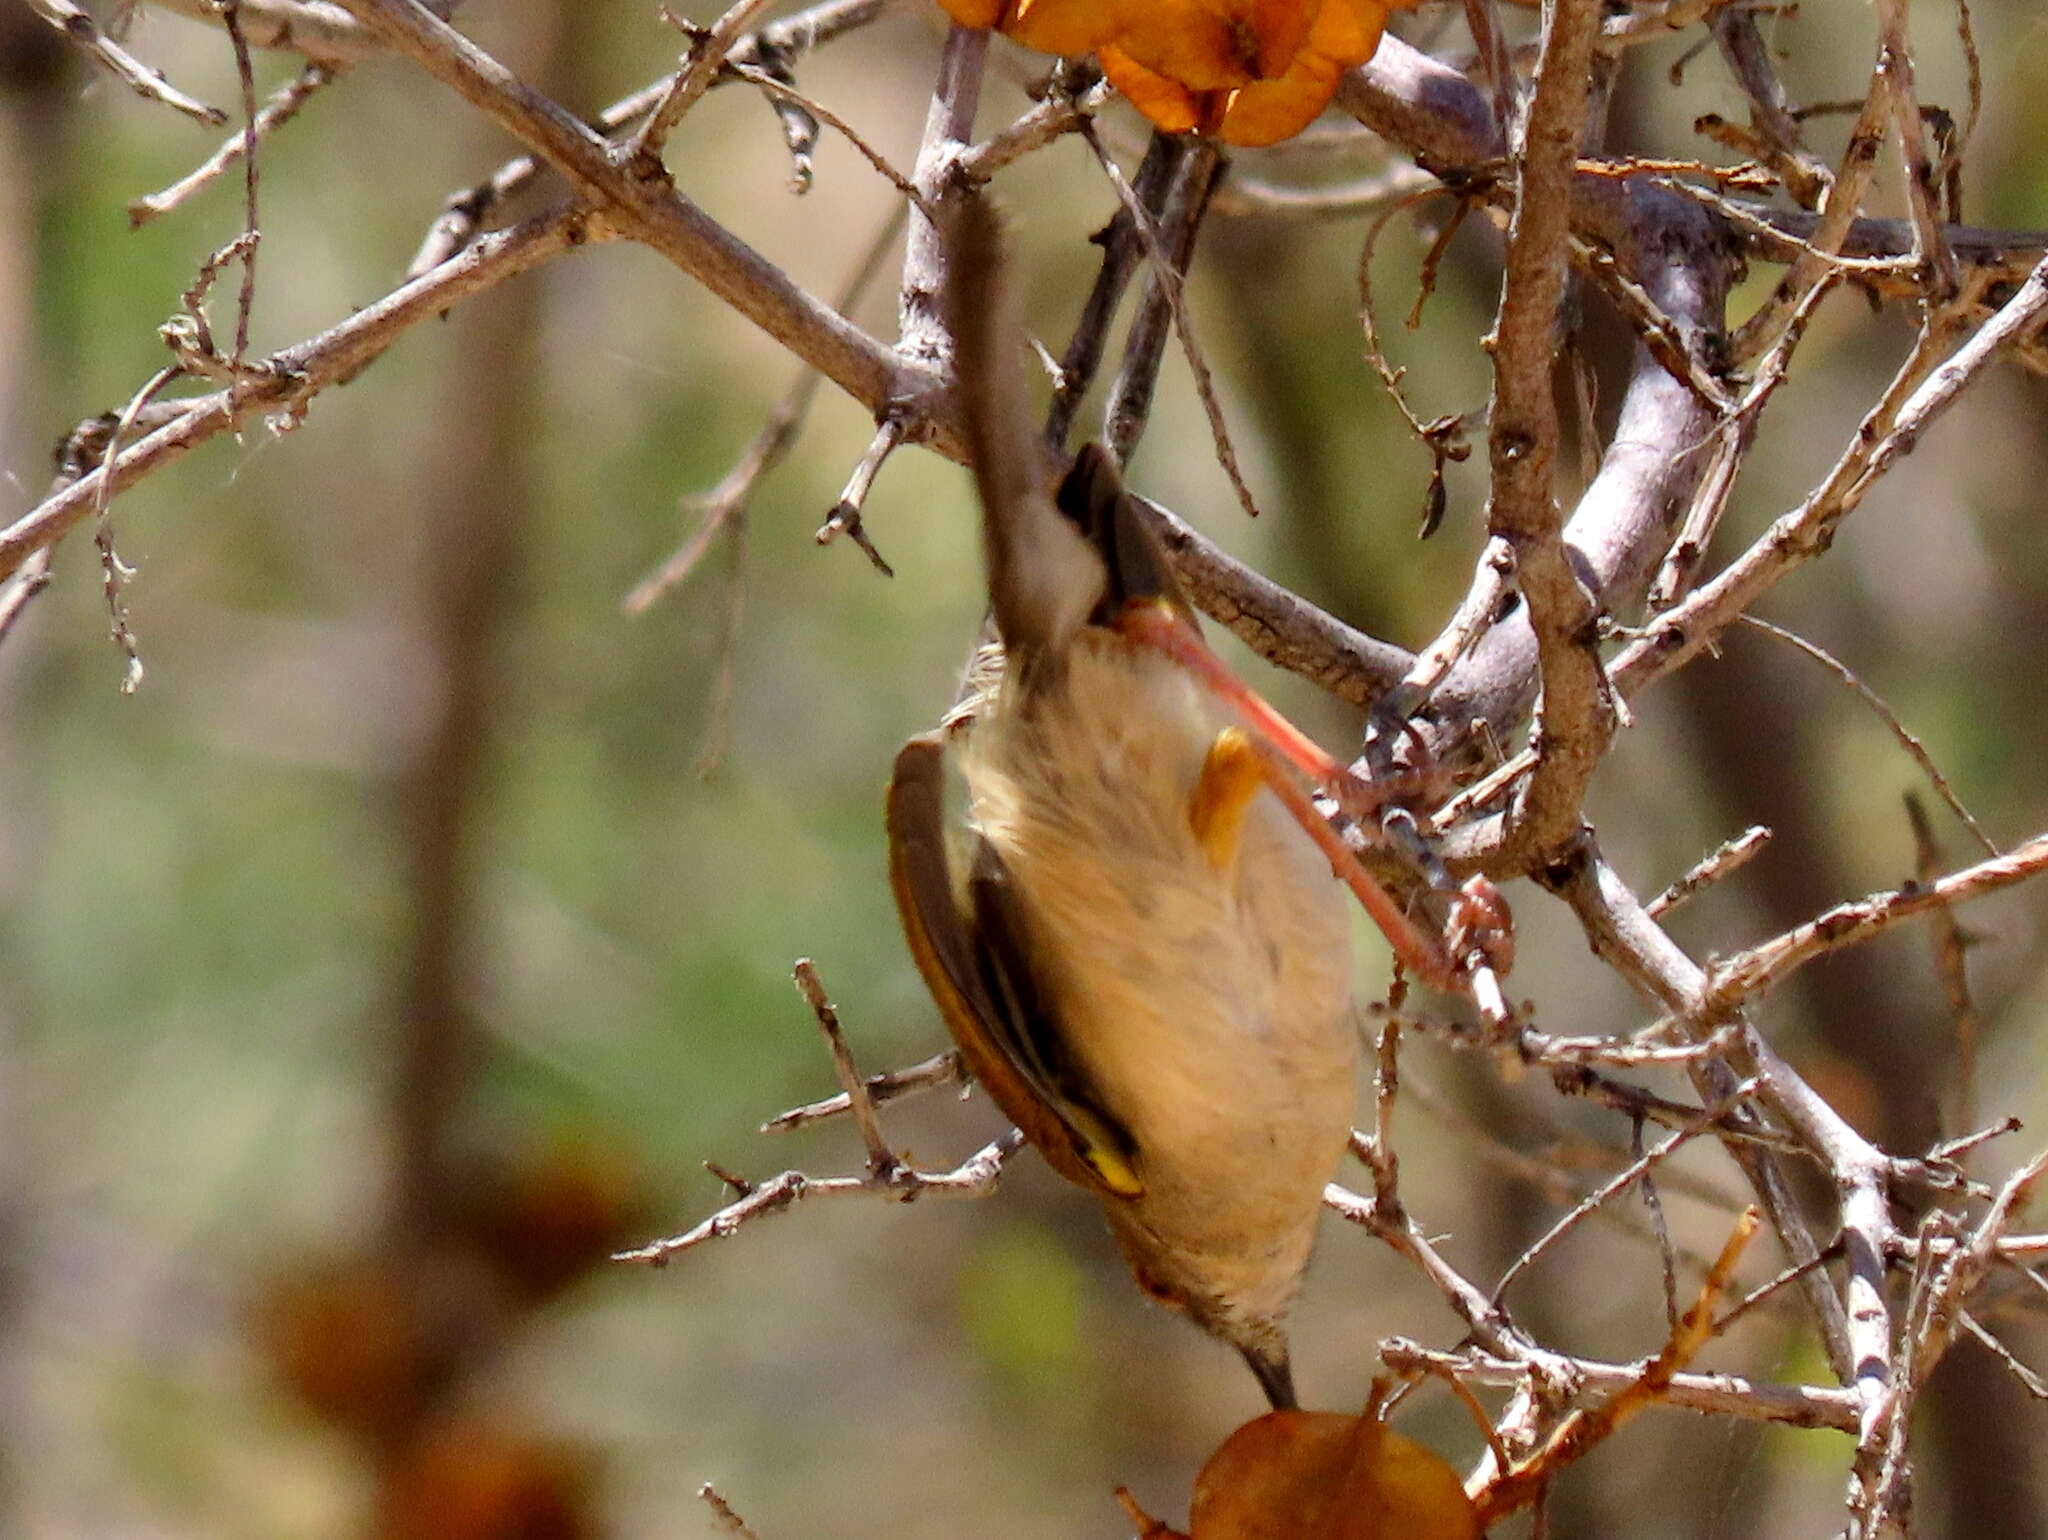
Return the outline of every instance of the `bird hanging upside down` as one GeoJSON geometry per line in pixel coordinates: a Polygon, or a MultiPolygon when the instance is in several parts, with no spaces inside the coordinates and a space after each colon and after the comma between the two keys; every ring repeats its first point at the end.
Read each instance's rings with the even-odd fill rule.
{"type": "Polygon", "coordinates": [[[947,234],[948,284],[958,379],[980,496],[995,645],[983,649],[947,728],[911,740],[898,755],[887,804],[893,888],[912,953],[971,1072],[1057,1172],[1096,1195],[1141,1287],[1240,1351],[1276,1408],[1295,1405],[1284,1327],[1314,1242],[1323,1194],[1350,1138],[1358,1049],[1342,876],[1426,979],[1453,981],[1460,967],[1366,874],[1314,806],[1303,779],[1355,793],[1356,781],[1237,681],[1201,641],[1194,617],[1105,449],[1088,445],[1058,480],[1030,423],[1018,362],[1025,344],[1004,296],[1000,226],[981,199],[966,199],[947,234]],[[968,799],[965,871],[950,860],[943,754],[955,736],[968,799]]]}

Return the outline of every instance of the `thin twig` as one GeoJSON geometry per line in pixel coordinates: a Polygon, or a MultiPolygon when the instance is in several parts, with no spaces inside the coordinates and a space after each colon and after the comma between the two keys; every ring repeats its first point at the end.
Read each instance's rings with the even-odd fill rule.
{"type": "Polygon", "coordinates": [[[229,386],[231,406],[242,390],[242,372],[246,362],[255,294],[260,226],[258,211],[257,107],[249,45],[241,24],[241,0],[215,0],[234,54],[244,120],[242,164],[244,192],[244,242],[239,257],[242,268],[242,281],[237,303],[236,323],[231,361],[234,377],[229,386]]]}
{"type": "Polygon", "coordinates": [[[1645,909],[1650,918],[1657,919],[1674,910],[1705,888],[1733,874],[1764,849],[1772,837],[1772,830],[1763,826],[1753,826],[1742,834],[1724,842],[1647,903],[1645,909]]]}
{"type": "Polygon", "coordinates": [[[775,0],[737,0],[707,29],[697,27],[663,7],[664,19],[685,33],[689,43],[683,61],[658,102],[622,152],[625,157],[659,159],[669,134],[712,84],[743,31],[754,18],[769,7],[775,0]]]}
{"type": "Polygon", "coordinates": [[[933,1172],[900,1163],[887,1179],[859,1176],[813,1178],[797,1171],[787,1171],[751,1189],[687,1231],[615,1254],[613,1260],[663,1266],[678,1255],[713,1240],[730,1237],[747,1221],[784,1211],[805,1199],[854,1195],[881,1196],[901,1203],[925,1196],[980,1198],[994,1191],[1004,1163],[1023,1145],[1022,1135],[1012,1129],[952,1169],[933,1172]]]}
{"type": "Polygon", "coordinates": [[[155,101],[212,128],[227,123],[228,114],[173,87],[160,73],[141,62],[106,34],[90,13],[70,0],[27,0],[31,8],[102,67],[147,100],[155,101]]]}
{"type": "MultiPolygon", "coordinates": [[[[1681,1409],[1811,1428],[1853,1429],[1855,1410],[1850,1393],[1833,1387],[1771,1384],[1735,1375],[1679,1372],[1664,1389],[1663,1404],[1681,1409]]],[[[1435,1352],[1397,1337],[1381,1343],[1381,1359],[1399,1372],[1445,1372],[1476,1384],[1521,1385],[1531,1376],[1531,1365],[1521,1360],[1468,1349],[1458,1353],[1435,1352]]],[[[1570,1358],[1569,1373],[1587,1400],[1618,1395],[1640,1379],[1641,1366],[1570,1358]]]]}
{"type": "MultiPolygon", "coordinates": [[[[1939,909],[1930,917],[1935,969],[1942,983],[1955,1043],[1955,1125],[1968,1129],[1977,1123],[1977,1077],[1980,1018],[1969,987],[1965,933],[1951,910],[1939,909]]],[[[1904,801],[1915,845],[1915,876],[1922,884],[1936,880],[1946,859],[1919,798],[1908,792],[1904,801]]],[[[1943,1150],[1942,1158],[1953,1159],[1961,1149],[1943,1150]]]]}
{"type": "Polygon", "coordinates": [[[837,1012],[825,992],[822,980],[810,958],[797,960],[792,972],[799,992],[811,1008],[826,1042],[839,1080],[868,1154],[868,1175],[878,1180],[888,1180],[900,1164],[882,1135],[873,1102],[858,1071],[838,1019],[837,1012]]]}
{"type": "MultiPolygon", "coordinates": [[[[1175,312],[1162,280],[1153,273],[1145,284],[1127,334],[1123,356],[1104,413],[1103,440],[1120,462],[1129,459],[1148,419],[1168,335],[1172,331],[1175,312]]],[[[1160,206],[1144,209],[1158,233],[1158,245],[1176,276],[1184,280],[1210,194],[1221,174],[1221,156],[1213,144],[1179,144],[1160,206]]]]}
{"type": "MultiPolygon", "coordinates": [[[[905,1069],[874,1074],[861,1081],[869,1101],[876,1106],[927,1089],[968,1084],[968,1076],[957,1050],[948,1050],[905,1069]]],[[[765,1133],[789,1131],[844,1114],[853,1107],[849,1094],[843,1091],[836,1095],[794,1107],[764,1122],[759,1131],[765,1133]]]]}
{"type": "Polygon", "coordinates": [[[48,585],[55,547],[44,547],[34,553],[8,581],[0,596],[0,645],[4,642],[28,606],[48,585]]]}
{"type": "MultiPolygon", "coordinates": [[[[123,694],[133,694],[139,689],[145,674],[136,639],[129,625],[123,593],[124,582],[133,573],[119,558],[114,546],[111,520],[112,482],[102,474],[95,489],[93,538],[103,573],[103,589],[111,636],[126,660],[120,688],[123,694]]],[[[185,372],[176,364],[160,369],[128,402],[108,437],[101,464],[115,463],[124,437],[153,398],[185,372]]]]}
{"type": "Polygon", "coordinates": [[[1987,855],[1996,857],[1999,849],[1961,800],[1920,739],[1907,728],[1887,702],[1830,652],[1808,639],[1747,612],[1739,617],[1741,623],[1790,645],[1821,665],[1857,695],[1881,720],[1928,779],[1941,799],[1967,828],[1987,855]]]}
{"type": "Polygon", "coordinates": [[[711,1509],[714,1520],[721,1532],[733,1536],[738,1540],[759,1540],[758,1535],[738,1514],[721,1494],[708,1482],[698,1488],[697,1496],[711,1509]]]}
{"type": "MultiPolygon", "coordinates": [[[[1811,249],[1798,254],[1769,298],[1739,328],[1729,347],[1732,359],[1739,365],[1752,363],[1770,350],[1779,332],[1828,269],[1830,256],[1842,250],[1877,161],[1893,88],[1886,67],[1886,48],[1881,39],[1872,67],[1868,91],[1850,134],[1842,163],[1820,189],[1817,223],[1807,242],[1811,249]]],[[[1717,26],[1728,29],[1740,27],[1752,38],[1755,34],[1753,17],[1726,12],[1717,26]]],[[[1791,170],[1798,148],[1795,128],[1780,139],[1794,152],[1782,169],[1791,170]]],[[[1758,42],[1756,52],[1767,59],[1767,53],[1758,42]]]]}
{"type": "MultiPolygon", "coordinates": [[[[783,461],[798,437],[823,378],[809,365],[800,366],[789,388],[764,425],[724,477],[708,492],[684,499],[685,505],[702,511],[698,529],[660,566],[640,581],[620,602],[623,614],[640,615],[687,578],[706,554],[715,536],[731,521],[742,517],[760,481],[783,461]]],[[[854,269],[834,304],[842,314],[851,314],[881,269],[884,256],[901,232],[905,209],[896,204],[854,269]]]]}
{"type": "Polygon", "coordinates": [[[1873,939],[1899,920],[1994,892],[2048,871],[2048,833],[2018,844],[2010,851],[1925,884],[1920,883],[1839,904],[1786,933],[1720,961],[1713,967],[1703,1003],[1706,1014],[1711,1014],[1774,989],[1787,975],[1814,957],[1873,939]]]}
{"type": "Polygon", "coordinates": [[[1522,1251],[1506,1269],[1492,1291],[1492,1299],[1497,1305],[1512,1282],[1594,1211],[1638,1181],[1687,1142],[1710,1130],[1755,1090],[1754,1082],[1744,1081],[1721,1104],[1707,1110],[1687,1126],[1677,1130],[1629,1164],[1563,1215],[1543,1236],[1522,1251]]]}
{"type": "MultiPolygon", "coordinates": [[[[154,193],[132,200],[126,207],[131,226],[137,228],[173,210],[242,161],[247,152],[250,137],[246,128],[227,137],[213,155],[179,180],[154,193]]],[[[254,118],[255,136],[260,140],[293,118],[311,97],[341,74],[344,65],[309,64],[293,79],[278,89],[254,118]]]]}
{"type": "MultiPolygon", "coordinates": [[[[1096,379],[1107,345],[1111,326],[1128,286],[1138,269],[1144,252],[1130,205],[1120,202],[1109,223],[1092,238],[1102,253],[1096,276],[1059,362],[1045,426],[1045,439],[1056,456],[1068,453],[1068,441],[1078,409],[1096,379]]],[[[1138,205],[1152,208],[1161,204],[1181,156],[1176,137],[1154,133],[1133,180],[1138,205]]]]}
{"type": "Polygon", "coordinates": [[[904,442],[903,422],[893,416],[883,419],[838,499],[813,537],[816,545],[827,545],[843,532],[851,539],[883,577],[894,577],[894,571],[866,532],[863,519],[866,502],[882,466],[904,442]]]}
{"type": "Polygon", "coordinates": [[[1090,124],[1079,129],[1125,209],[1131,213],[1134,227],[1144,247],[1152,277],[1166,299],[1209,426],[1216,457],[1247,515],[1256,518],[1260,509],[1243,476],[1214,385],[1186,306],[1182,279],[1155,223],[1090,124]]]}

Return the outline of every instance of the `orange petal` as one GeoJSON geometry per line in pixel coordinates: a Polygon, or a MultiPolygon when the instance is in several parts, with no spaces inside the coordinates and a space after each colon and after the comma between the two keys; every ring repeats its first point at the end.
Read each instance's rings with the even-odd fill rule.
{"type": "MultiPolygon", "coordinates": [[[[996,0],[997,8],[1005,12],[1001,27],[1005,34],[1025,46],[1041,52],[1070,56],[1084,56],[1113,41],[1144,0],[1007,0],[996,0]]],[[[985,4],[988,0],[967,0],[967,4],[985,4]]]]}
{"type": "Polygon", "coordinates": [[[1380,0],[1325,0],[1318,13],[1304,48],[1347,68],[1364,62],[1375,52],[1385,23],[1389,6],[1380,0]]]}
{"type": "Polygon", "coordinates": [[[1307,43],[1289,71],[1278,80],[1253,83],[1233,93],[1219,129],[1226,142],[1246,146],[1270,145],[1295,135],[1316,118],[1330,102],[1343,70],[1369,59],[1377,47],[1386,11],[1376,0],[1324,0],[1307,43]]]}
{"type": "Polygon", "coordinates": [[[992,28],[1000,19],[1003,8],[1003,0],[940,0],[941,5],[950,18],[959,25],[972,28],[992,28]]]}
{"type": "Polygon", "coordinates": [[[1268,72],[1269,62],[1283,70],[1300,46],[1313,0],[1150,0],[1134,10],[1130,24],[1115,38],[1116,46],[1136,62],[1193,90],[1220,90],[1246,84],[1268,72]]]}
{"type": "Polygon", "coordinates": [[[1231,93],[1218,132],[1230,144],[1249,147],[1269,146],[1298,134],[1321,114],[1333,95],[1341,70],[1337,65],[1318,56],[1305,54],[1285,77],[1278,81],[1258,82],[1231,93]]]}
{"type": "Polygon", "coordinates": [[[1285,73],[1309,38],[1317,0],[1253,0],[1250,20],[1259,44],[1257,73],[1261,79],[1276,79],[1285,73]]]}
{"type": "Polygon", "coordinates": [[[1165,132],[1184,132],[1198,127],[1203,120],[1202,103],[1187,87],[1138,63],[1117,47],[1102,47],[1096,55],[1108,81],[1154,125],[1165,132]]]}

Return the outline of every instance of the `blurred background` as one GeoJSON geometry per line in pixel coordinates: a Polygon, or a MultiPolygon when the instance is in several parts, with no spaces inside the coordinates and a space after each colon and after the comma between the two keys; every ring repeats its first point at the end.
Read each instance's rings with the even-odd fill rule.
{"type": "MultiPolygon", "coordinates": [[[[810,1204],[651,1273],[603,1262],[610,1248],[686,1227],[725,1199],[706,1158],[751,1177],[860,1168],[850,1127],[762,1137],[760,1121],[833,1085],[790,965],[814,957],[869,1071],[936,1052],[944,1034],[902,947],[884,876],[879,797],[893,747],[944,709],[981,608],[966,477],[918,451],[886,464],[867,515],[895,579],[813,535],[873,428],[827,386],[794,453],[691,579],[638,619],[619,601],[671,552],[794,377],[795,364],[650,253],[611,246],[578,253],[417,331],[283,438],[254,423],[120,497],[113,518],[147,681],[125,697],[92,546],[77,536],[0,656],[0,1537],[661,1537],[712,1533],[694,1488],[713,1481],[765,1538],[1122,1535],[1114,1484],[1178,1519],[1200,1460],[1260,1404],[1235,1359],[1138,1298],[1089,1205],[1025,1157],[987,1202],[810,1204]]],[[[1453,472],[1445,530],[1415,542],[1429,464],[1372,382],[1355,325],[1362,218],[1278,224],[1216,218],[1205,231],[1192,293],[1249,477],[1269,513],[1255,528],[1236,511],[1176,358],[1133,479],[1263,569],[1366,630],[1413,647],[1449,613],[1477,548],[1484,454],[1453,472]]],[[[1831,648],[1893,702],[2004,843],[2043,827],[2048,392],[2007,368],[1943,423],[1765,613],[1831,648]]],[[[156,335],[201,261],[242,227],[238,177],[133,233],[122,210],[209,155],[219,136],[129,95],[19,4],[0,9],[0,454],[10,518],[43,496],[59,436],[127,399],[163,360],[156,335]]],[[[1651,695],[1596,787],[1592,813],[1621,868],[1647,894],[1753,821],[1778,830],[1772,851],[1676,922],[1695,955],[1731,950],[1913,869],[1901,797],[1917,776],[1884,727],[1810,660],[1745,632],[1651,695]]],[[[393,287],[441,203],[515,150],[443,90],[398,60],[358,67],[264,147],[256,350],[309,336],[393,287]]],[[[1904,1149],[2002,1115],[2041,1116],[2046,902],[2027,889],[1967,911],[1985,1037],[1970,1110],[1926,936],[1913,930],[1809,971],[1765,1016],[1773,1036],[1861,1127],[1904,1149]]],[[[1599,1179],[1627,1156],[1625,1123],[1415,1040],[1399,1141],[1407,1200],[1473,1277],[1491,1278],[1572,1199],[1517,1155],[1599,1179]]],[[[1554,1534],[1706,1537],[1832,1532],[1848,1440],[1656,1412],[1559,1485],[1554,1534]]],[[[720,89],[689,118],[669,154],[682,188],[820,295],[836,293],[892,207],[888,185],[828,136],[810,193],[795,196],[776,119],[757,96],[720,89]]],[[[2048,1414],[1966,1347],[1925,1419],[1927,1533],[2046,1535],[2048,1414]]],[[[1843,293],[1821,313],[1736,495],[1726,549],[1793,503],[1830,462],[1911,338],[1907,320],[1843,293]]],[[[1477,220],[1455,239],[1420,329],[1402,329],[1441,202],[1390,228],[1374,268],[1389,348],[1424,416],[1482,405],[1497,249],[1477,220]]],[[[584,114],[672,69],[678,41],[644,0],[471,0],[461,19],[482,43],[584,114]]],[[[1456,1322],[1392,1257],[1333,1225],[1308,1282],[1295,1355],[1310,1404],[1360,1405],[1385,1333],[1451,1346],[1456,1322]]],[[[2048,226],[2048,20],[2027,0],[1975,0],[1986,106],[1965,179],[1974,223],[2048,226]]],[[[1517,1311],[1563,1347],[1627,1358],[1662,1340],[1659,1266],[1640,1234],[1591,1228],[1517,1286],[1517,1311]]],[[[1113,194],[1071,141],[1004,175],[1037,325],[1058,350],[1088,281],[1113,194]]],[[[805,62],[801,83],[908,166],[938,53],[937,8],[911,5],[805,62]]],[[[1691,120],[1745,111],[1721,64],[1685,36],[1631,57],[1610,143],[1646,153],[1709,154],[1691,120]]],[[[1520,990],[1553,1032],[1622,1031],[1646,1016],[1542,895],[1519,888],[1520,990]]],[[[1866,8],[1810,6],[1766,23],[1797,99],[1861,97],[1871,49],[1866,8]]],[[[127,43],[190,92],[233,107],[234,63],[222,34],[142,6],[127,43]]],[[[891,1137],[926,1164],[953,1164],[999,1127],[987,1106],[943,1093],[887,1109],[891,1137]]],[[[1718,1152],[1699,1149],[1665,1192],[1682,1239],[1717,1249],[1740,1184],[1718,1152]]],[[[1777,1377],[1823,1374],[1791,1310],[1756,1317],[1713,1361],[1777,1377]]],[[[1964,111],[1964,69],[1948,6],[1917,9],[1921,98],[1964,111]]],[[[1355,173],[1358,149],[1243,153],[1239,167],[1293,182],[1355,173]]],[[[1403,1425],[1461,1460],[1480,1446],[1462,1411],[1437,1391],[1414,1400],[1403,1425]]],[[[1333,745],[1358,724],[1304,687],[1257,671],[1258,683],[1333,745]]],[[[1581,342],[1611,400],[1627,349],[1594,302],[1581,342]]],[[[1016,84],[991,82],[985,127],[1027,105],[1016,84]]],[[[858,316],[893,336],[889,272],[858,316]]],[[[1362,989],[1384,987],[1379,948],[1363,945],[1362,989]]],[[[2007,1340],[2043,1349],[2017,1303],[2007,1340]]],[[[259,54],[259,91],[297,67],[259,54]]],[[[2032,1134],[1982,1157],[1995,1176],[2032,1134]]]]}

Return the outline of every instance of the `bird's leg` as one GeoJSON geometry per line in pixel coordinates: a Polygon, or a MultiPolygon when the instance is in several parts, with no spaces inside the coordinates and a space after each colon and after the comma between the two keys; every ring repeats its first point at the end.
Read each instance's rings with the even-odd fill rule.
{"type": "Polygon", "coordinates": [[[1349,814],[1364,816],[1383,799],[1372,787],[1303,733],[1234,674],[1207,645],[1191,623],[1171,605],[1158,600],[1138,600],[1127,603],[1115,622],[1120,633],[1175,660],[1233,708],[1255,735],[1269,744],[1315,783],[1328,789],[1349,814]]]}
{"type": "Polygon", "coordinates": [[[1329,791],[1348,812],[1360,800],[1370,807],[1382,799],[1376,791],[1299,730],[1226,667],[1183,616],[1165,603],[1143,600],[1126,605],[1117,622],[1120,633],[1175,660],[1234,709],[1245,725],[1224,731],[1210,748],[1189,807],[1190,826],[1212,861],[1221,866],[1233,856],[1246,805],[1260,784],[1269,788],[1318,847],[1384,935],[1405,969],[1431,987],[1448,992],[1464,992],[1468,957],[1477,950],[1490,961],[1508,954],[1504,938],[1511,934],[1504,901],[1484,877],[1469,882],[1456,903],[1456,955],[1438,935],[1421,928],[1371,874],[1318,809],[1294,773],[1298,771],[1329,791]]]}
{"type": "Polygon", "coordinates": [[[1441,940],[1418,925],[1368,870],[1318,809],[1279,750],[1254,736],[1246,735],[1260,760],[1266,785],[1327,858],[1334,874],[1347,886],[1388,941],[1403,967],[1430,987],[1445,992],[1463,992],[1462,971],[1441,940]]]}

